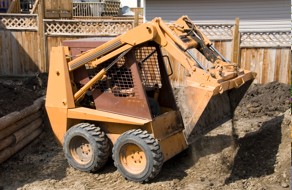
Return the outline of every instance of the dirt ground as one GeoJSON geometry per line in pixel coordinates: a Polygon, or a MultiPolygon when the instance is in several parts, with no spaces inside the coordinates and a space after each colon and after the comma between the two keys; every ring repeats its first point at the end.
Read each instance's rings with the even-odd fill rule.
{"type": "MultiPolygon", "coordinates": [[[[45,132],[34,142],[19,153],[0,165],[0,190],[17,189],[27,190],[68,189],[84,190],[89,189],[142,189],[146,190],[179,189],[187,189],[206,190],[210,189],[227,190],[241,189],[260,190],[275,190],[288,189],[290,184],[290,172],[291,152],[290,129],[291,117],[289,97],[289,86],[275,82],[265,85],[254,85],[248,92],[236,111],[235,116],[235,127],[238,138],[234,138],[230,121],[200,139],[187,150],[171,159],[165,163],[159,176],[149,184],[142,184],[126,181],[117,171],[113,165],[113,161],[109,160],[106,166],[98,173],[93,174],[81,172],[69,167],[63,153],[62,149],[56,142],[50,129],[46,127],[45,132]]],[[[0,99],[8,93],[9,87],[0,82],[5,88],[0,87],[0,99]]],[[[37,95],[45,92],[35,90],[37,95]]],[[[15,85],[21,89],[26,85],[15,85]]],[[[37,87],[32,87],[32,92],[37,87]]],[[[21,96],[24,101],[26,96],[21,96]]],[[[15,96],[10,94],[11,99],[15,96]]]]}
{"type": "Polygon", "coordinates": [[[14,111],[18,111],[28,106],[32,105],[33,101],[38,98],[45,95],[45,91],[47,82],[47,74],[35,74],[37,75],[33,77],[17,78],[0,78],[0,117],[1,117],[9,113],[14,111]]]}

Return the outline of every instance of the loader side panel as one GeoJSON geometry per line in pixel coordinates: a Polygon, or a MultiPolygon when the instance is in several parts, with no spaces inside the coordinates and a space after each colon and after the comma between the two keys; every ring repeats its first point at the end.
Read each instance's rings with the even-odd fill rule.
{"type": "Polygon", "coordinates": [[[50,61],[50,65],[49,76],[46,99],[46,104],[45,102],[46,109],[49,119],[51,125],[54,133],[59,143],[63,144],[64,137],[65,131],[66,133],[68,127],[72,125],[71,121],[67,118],[68,108],[73,108],[75,107],[69,74],[68,69],[66,58],[66,52],[68,52],[67,47],[53,47],[51,52],[50,61]]]}

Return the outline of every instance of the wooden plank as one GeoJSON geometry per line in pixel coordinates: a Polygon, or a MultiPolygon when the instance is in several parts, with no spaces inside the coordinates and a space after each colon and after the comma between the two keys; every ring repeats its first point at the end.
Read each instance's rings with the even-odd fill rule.
{"type": "Polygon", "coordinates": [[[246,69],[245,59],[246,57],[246,48],[242,48],[241,51],[240,55],[241,53],[240,61],[240,68],[242,69],[246,69]]]}
{"type": "Polygon", "coordinates": [[[269,51],[268,55],[269,57],[268,68],[266,72],[268,73],[266,73],[267,75],[267,82],[270,82],[275,81],[274,75],[275,71],[276,61],[276,49],[274,48],[272,49],[268,49],[269,51]]]}
{"type": "Polygon", "coordinates": [[[48,0],[44,1],[40,1],[45,3],[44,6],[45,17],[48,18],[59,18],[59,4],[58,0],[48,0]]]}
{"type": "Polygon", "coordinates": [[[251,49],[251,63],[254,67],[254,70],[257,74],[257,76],[255,80],[256,83],[261,83],[262,79],[262,74],[261,70],[262,72],[261,66],[263,62],[262,61],[264,60],[258,58],[263,56],[260,56],[260,54],[263,55],[263,54],[260,50],[256,49],[251,49]]]}
{"type": "Polygon", "coordinates": [[[12,45],[12,38],[13,38],[11,34],[11,32],[7,32],[8,36],[7,41],[8,39],[8,43],[6,49],[7,47],[7,52],[8,60],[6,64],[7,64],[8,70],[9,73],[13,73],[13,67],[11,63],[12,63],[12,56],[13,58],[12,53],[13,52],[12,45]]]}
{"type": "Polygon", "coordinates": [[[58,10],[59,9],[59,5],[58,0],[46,0],[45,3],[45,11],[50,10],[58,10]]]}
{"type": "Polygon", "coordinates": [[[28,40],[30,43],[25,50],[26,50],[27,62],[28,69],[27,72],[28,74],[32,74],[34,72],[35,68],[34,63],[32,63],[31,56],[27,56],[30,55],[31,55],[32,44],[31,43],[32,41],[30,33],[31,34],[30,32],[25,32],[26,40],[28,40]]]}
{"type": "Polygon", "coordinates": [[[261,69],[262,75],[262,83],[264,84],[268,82],[267,80],[268,78],[268,70],[269,62],[273,61],[269,59],[269,49],[265,48],[263,51],[263,58],[262,71],[261,69]]]}
{"type": "Polygon", "coordinates": [[[28,47],[30,42],[28,40],[26,34],[26,32],[22,32],[22,38],[23,42],[22,46],[23,52],[23,57],[24,55],[23,59],[24,63],[23,61],[24,66],[23,64],[24,71],[23,69],[24,73],[28,73],[29,71],[29,57],[28,59],[27,53],[28,47]]]}
{"type": "Polygon", "coordinates": [[[289,82],[289,77],[290,79],[289,75],[290,75],[289,69],[291,62],[288,61],[291,61],[290,56],[291,56],[290,49],[291,48],[287,48],[285,49],[281,49],[281,58],[282,56],[281,63],[279,77],[279,82],[286,83],[288,84],[289,82]]]}
{"type": "Polygon", "coordinates": [[[72,16],[72,0],[61,0],[63,1],[58,1],[59,5],[60,15],[61,18],[71,18],[72,16]]]}
{"type": "Polygon", "coordinates": [[[3,39],[5,39],[7,40],[3,40],[2,43],[2,48],[3,46],[2,53],[3,57],[2,68],[3,70],[2,71],[3,75],[6,75],[8,73],[7,64],[8,55],[7,54],[8,50],[7,48],[7,44],[9,41],[7,39],[7,33],[4,29],[3,35],[3,39]]]}
{"type": "Polygon", "coordinates": [[[31,68],[28,74],[33,74],[34,76],[36,72],[39,72],[39,63],[34,61],[34,50],[36,47],[36,46],[34,42],[36,41],[35,34],[34,32],[29,32],[27,33],[29,40],[30,38],[31,44],[32,45],[30,45],[28,50],[29,60],[30,62],[29,63],[31,68]]]}
{"type": "Polygon", "coordinates": [[[274,76],[275,81],[279,81],[280,70],[281,64],[281,56],[282,58],[281,53],[281,49],[277,48],[279,49],[276,49],[275,65],[274,76]]]}
{"type": "Polygon", "coordinates": [[[42,64],[39,60],[38,58],[39,58],[38,54],[42,52],[38,51],[40,50],[38,39],[38,33],[35,32],[33,37],[34,41],[33,42],[33,51],[32,60],[36,65],[37,63],[37,67],[39,72],[43,72],[42,69],[42,64]]]}
{"type": "MultiPolygon", "coordinates": [[[[224,44],[226,54],[225,55],[228,60],[232,60],[232,41],[224,41],[225,46],[224,44]]],[[[240,61],[236,62],[237,63],[240,61]]]]}
{"type": "Polygon", "coordinates": [[[15,75],[17,75],[21,73],[21,71],[19,65],[19,46],[17,38],[17,33],[19,32],[11,32],[11,42],[12,46],[10,47],[12,47],[11,51],[12,55],[12,61],[9,63],[12,64],[12,71],[13,69],[12,73],[15,75]]]}
{"type": "Polygon", "coordinates": [[[21,72],[21,74],[25,74],[25,68],[26,60],[24,59],[26,54],[24,49],[23,46],[23,45],[25,41],[22,36],[23,35],[22,32],[19,32],[18,35],[18,42],[20,47],[19,48],[19,55],[21,58],[19,61],[19,65],[21,72]]]}

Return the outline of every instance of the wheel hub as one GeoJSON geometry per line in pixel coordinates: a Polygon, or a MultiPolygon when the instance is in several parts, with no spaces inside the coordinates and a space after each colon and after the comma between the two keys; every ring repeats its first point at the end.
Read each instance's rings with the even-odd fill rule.
{"type": "Polygon", "coordinates": [[[91,146],[88,141],[84,138],[80,136],[73,137],[70,143],[70,152],[74,160],[80,164],[86,164],[90,162],[92,155],[93,155],[91,146]]]}
{"type": "Polygon", "coordinates": [[[146,167],[147,162],[146,161],[146,157],[144,151],[138,146],[134,144],[127,144],[123,146],[120,152],[120,159],[121,163],[125,169],[132,173],[137,174],[142,172],[146,167]]]}

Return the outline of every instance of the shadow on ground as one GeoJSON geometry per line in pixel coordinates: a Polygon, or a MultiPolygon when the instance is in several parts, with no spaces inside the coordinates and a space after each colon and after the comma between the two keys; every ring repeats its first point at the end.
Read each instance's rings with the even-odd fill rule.
{"type": "Polygon", "coordinates": [[[162,170],[157,178],[152,181],[159,182],[177,180],[181,180],[187,176],[186,170],[190,168],[201,158],[212,154],[216,154],[220,152],[227,147],[229,147],[232,141],[232,137],[228,135],[219,135],[215,136],[204,136],[199,139],[191,145],[190,144],[189,148],[164,163],[162,170]]]}
{"type": "Polygon", "coordinates": [[[234,163],[231,174],[226,180],[225,183],[227,184],[243,179],[247,179],[253,177],[260,177],[268,175],[274,173],[274,166],[276,162],[276,157],[281,141],[282,134],[281,133],[281,126],[284,116],[279,116],[263,123],[261,127],[258,131],[248,134],[242,138],[239,139],[239,149],[235,157],[234,163]]]}

